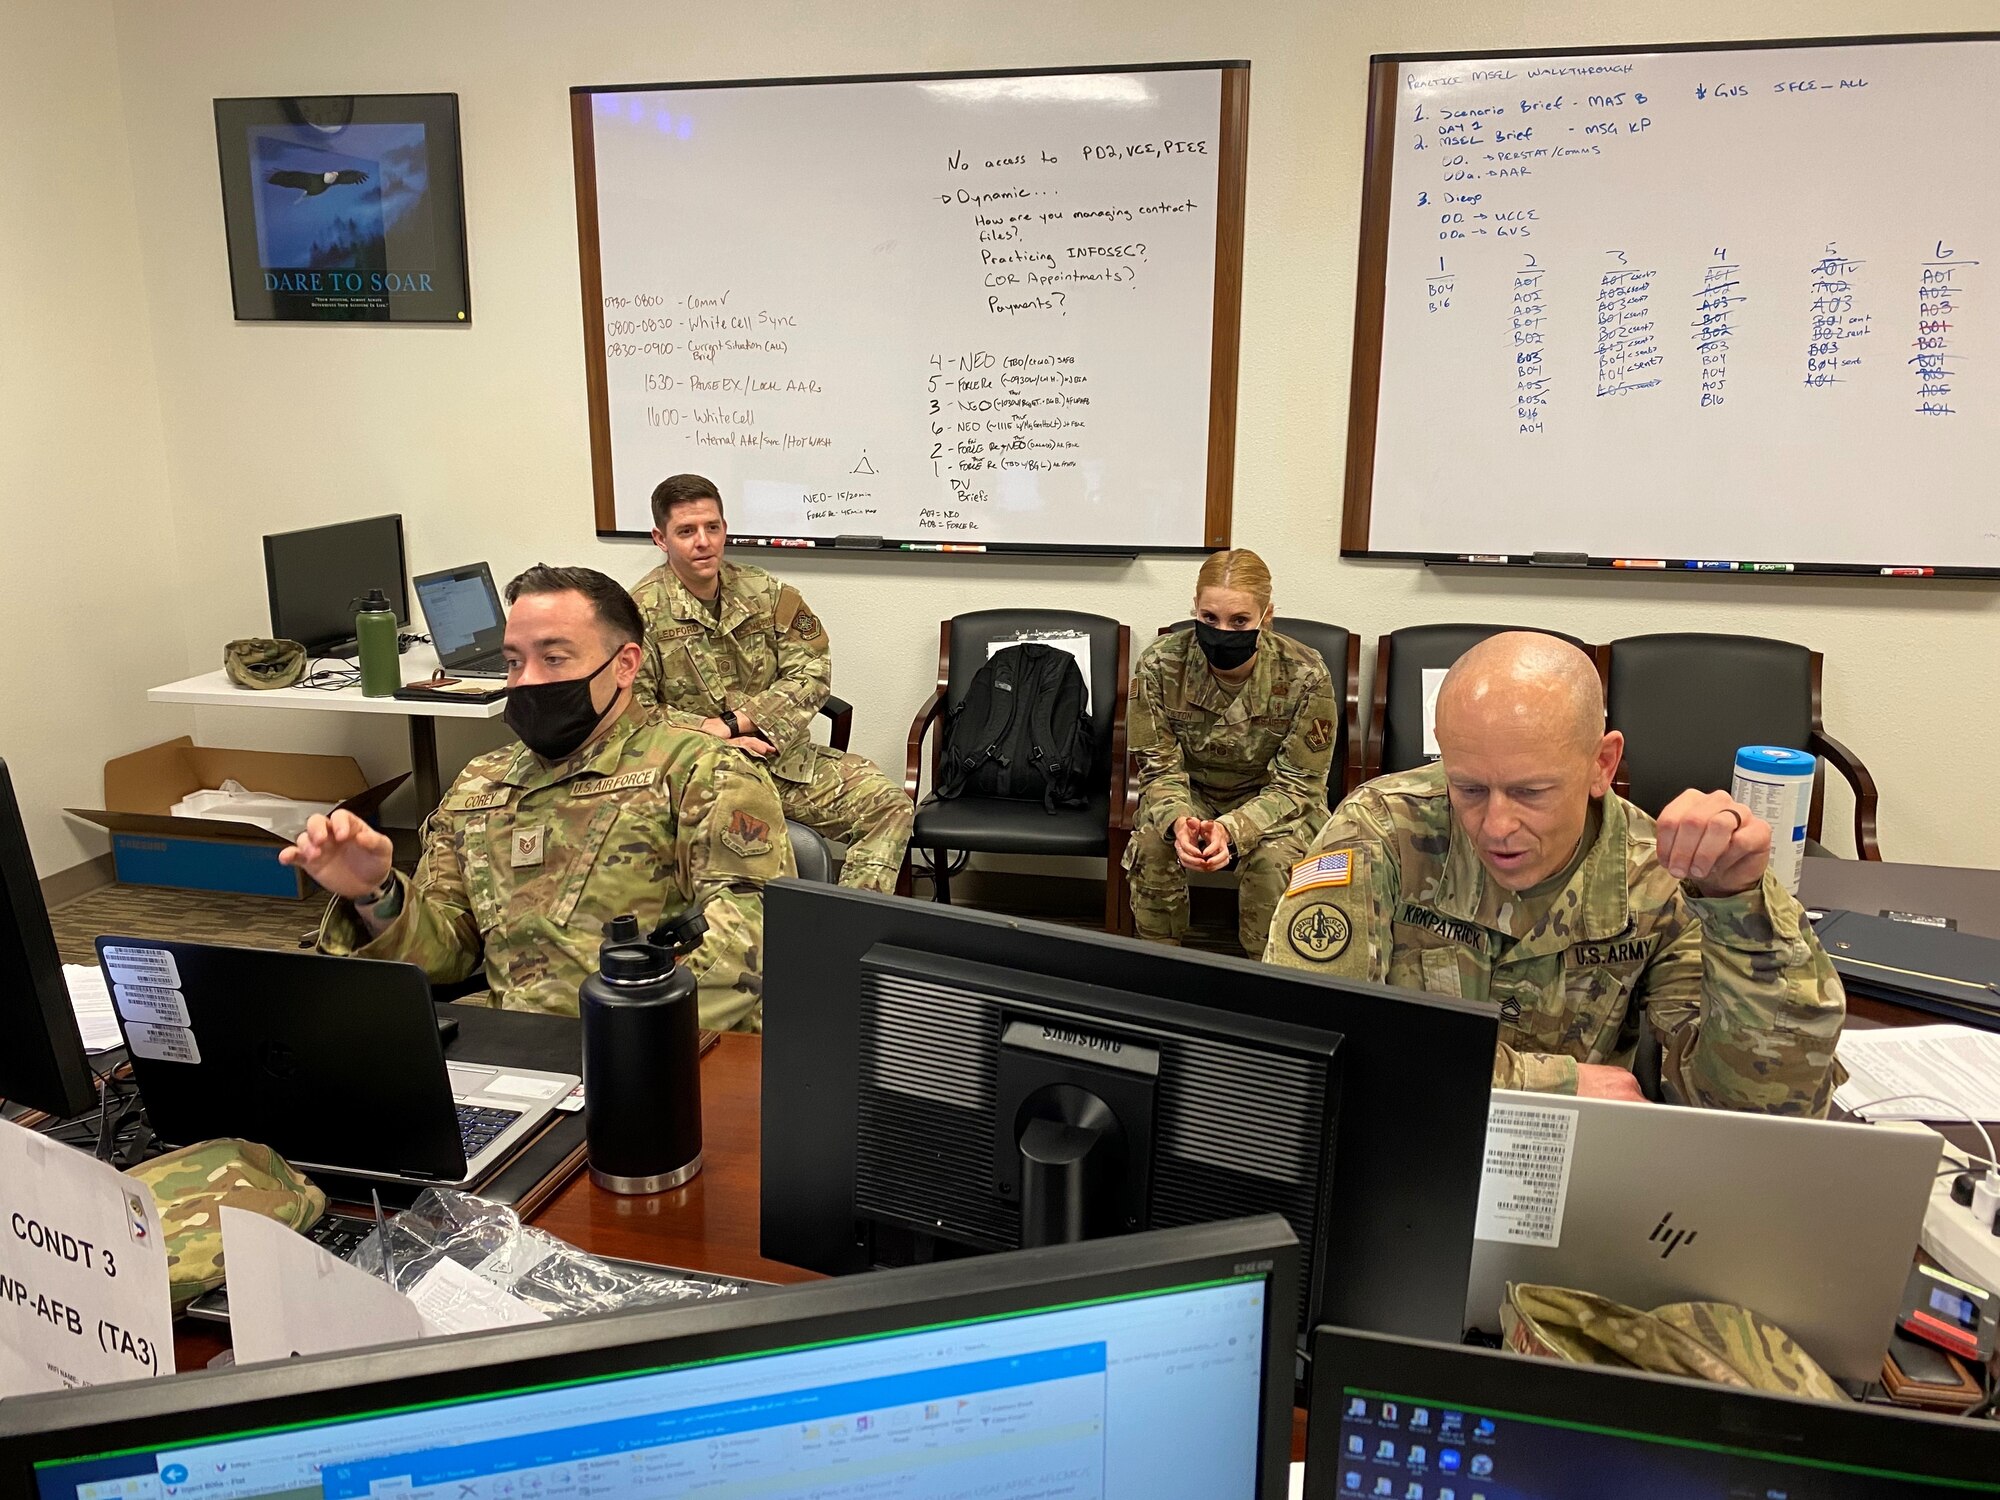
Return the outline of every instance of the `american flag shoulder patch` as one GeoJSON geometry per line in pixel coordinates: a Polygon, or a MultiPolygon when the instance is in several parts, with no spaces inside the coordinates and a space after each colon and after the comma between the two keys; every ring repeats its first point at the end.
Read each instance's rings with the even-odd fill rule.
{"type": "Polygon", "coordinates": [[[1351,883],[1352,865],[1351,851],[1342,850],[1323,854],[1299,863],[1292,868],[1291,879],[1286,892],[1288,896],[1319,887],[1346,886],[1351,883]]]}

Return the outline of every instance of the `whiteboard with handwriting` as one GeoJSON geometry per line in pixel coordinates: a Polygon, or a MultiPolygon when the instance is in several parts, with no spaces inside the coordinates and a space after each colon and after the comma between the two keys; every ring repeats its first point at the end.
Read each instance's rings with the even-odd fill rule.
{"type": "Polygon", "coordinates": [[[816,540],[865,536],[922,547],[1172,549],[1208,546],[1211,384],[1216,321],[1224,65],[1127,71],[573,90],[600,532],[646,532],[651,489],[669,473],[701,472],[720,486],[734,535],[816,540]]]}
{"type": "MultiPolygon", "coordinates": [[[[1393,89],[1393,142],[1370,164],[1371,207],[1386,214],[1373,457],[1352,448],[1345,551],[1452,557],[1562,552],[1688,567],[1696,560],[1854,569],[2000,569],[2000,195],[1993,191],[1991,100],[2000,88],[2000,41],[1739,47],[1375,63],[1379,121],[1393,89]]],[[[1366,374],[1357,383],[1357,416],[1366,417],[1366,374]]]]}

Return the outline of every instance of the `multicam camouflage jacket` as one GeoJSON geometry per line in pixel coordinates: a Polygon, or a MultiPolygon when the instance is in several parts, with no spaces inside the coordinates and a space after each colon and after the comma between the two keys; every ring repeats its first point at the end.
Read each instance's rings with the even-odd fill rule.
{"type": "Polygon", "coordinates": [[[1566,885],[1539,915],[1525,912],[1486,874],[1469,839],[1456,827],[1441,766],[1433,765],[1371,781],[1335,809],[1307,860],[1298,865],[1273,923],[1267,959],[1289,965],[1441,994],[1498,1002],[1501,1024],[1494,1085],[1573,1094],[1579,1063],[1631,1065],[1643,1017],[1660,1039],[1662,1085],[1676,1102],[1782,1114],[1824,1116],[1836,1078],[1835,1047],[1845,1015],[1845,995],[1798,902],[1767,872],[1759,886],[1731,897],[1701,897],[1658,863],[1653,819],[1615,795],[1602,799],[1596,836],[1566,885]]]}
{"type": "Polygon", "coordinates": [[[1230,808],[1220,819],[1241,853],[1254,848],[1269,829],[1298,818],[1317,823],[1326,813],[1328,767],[1338,714],[1327,668],[1314,650],[1268,629],[1261,632],[1252,672],[1232,694],[1213,675],[1191,629],[1172,632],[1146,647],[1135,670],[1127,739],[1137,757],[1142,798],[1140,828],[1165,839],[1178,818],[1196,815],[1191,788],[1210,805],[1230,808]]]}
{"type": "Polygon", "coordinates": [[[760,1014],[764,883],[797,872],[775,789],[751,758],[713,738],[664,723],[655,711],[634,706],[598,741],[562,762],[546,763],[519,744],[469,763],[425,826],[421,861],[389,926],[371,940],[350,903],[338,899],[328,908],[319,939],[323,951],[414,962],[440,982],[465,978],[482,963],[497,1005],[575,1016],[581,982],[596,969],[601,929],[612,917],[630,911],[646,926],[696,900],[705,902],[709,933],[688,963],[699,983],[701,1024],[712,1029],[755,1028],[760,1014]]]}
{"type": "Polygon", "coordinates": [[[830,643],[823,625],[796,590],[756,567],[723,562],[718,613],[692,595],[667,565],[655,568],[631,590],[646,623],[645,657],[634,690],[640,704],[659,705],[667,722],[693,729],[727,709],[746,713],[778,754],[766,765],[772,776],[787,782],[811,782],[816,758],[809,733],[811,721],[829,694],[831,679],[830,643]]]}

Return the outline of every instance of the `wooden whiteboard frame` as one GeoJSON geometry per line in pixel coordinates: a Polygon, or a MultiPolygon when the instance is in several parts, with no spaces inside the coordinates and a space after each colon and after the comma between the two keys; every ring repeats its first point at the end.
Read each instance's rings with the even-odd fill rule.
{"type": "MultiPolygon", "coordinates": [[[[1614,569],[1614,558],[1568,554],[1524,554],[1490,562],[1469,561],[1463,554],[1373,549],[1369,546],[1380,391],[1399,75],[1402,65],[1416,63],[1753,51],[2000,41],[2000,32],[1983,31],[1582,47],[1378,54],[1371,57],[1362,208],[1358,243],[1354,337],[1340,549],[1342,557],[1419,562],[1434,566],[1614,571],[1626,577],[1754,577],[1766,579],[1803,575],[1865,577],[1888,583],[1909,580],[1912,571],[1895,572],[1877,564],[1794,562],[1785,573],[1694,567],[1688,559],[1669,559],[1666,569],[1614,569]]],[[[2000,579],[2000,568],[1933,566],[1922,569],[1921,578],[2000,579]]]]}
{"type": "MultiPolygon", "coordinates": [[[[592,99],[603,94],[653,91],[937,81],[1179,71],[1220,71],[1220,102],[1214,289],[1209,378],[1209,422],[1205,504],[1201,542],[1169,546],[1092,546],[1072,544],[984,543],[983,554],[1064,554],[1075,555],[1204,554],[1231,545],[1247,166],[1250,63],[1246,60],[1215,61],[920,73],[847,75],[571,87],[570,98],[596,535],[602,538],[644,538],[650,534],[618,528],[613,483],[609,400],[592,99]]],[[[939,553],[904,553],[890,541],[879,547],[819,547],[849,554],[937,557],[939,553]]]]}

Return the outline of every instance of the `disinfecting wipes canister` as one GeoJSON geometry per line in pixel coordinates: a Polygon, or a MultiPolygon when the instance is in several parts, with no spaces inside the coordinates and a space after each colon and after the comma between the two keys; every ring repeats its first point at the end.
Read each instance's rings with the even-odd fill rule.
{"type": "Polygon", "coordinates": [[[1770,824],[1772,831],[1771,871],[1785,888],[1796,895],[1799,885],[1817,758],[1810,753],[1774,746],[1745,746],[1735,756],[1732,796],[1770,824]]]}

